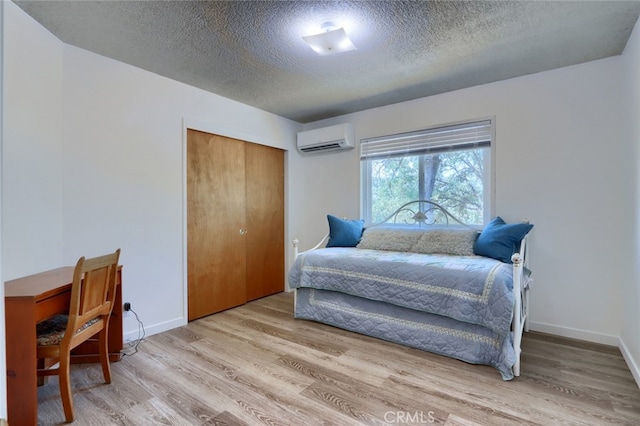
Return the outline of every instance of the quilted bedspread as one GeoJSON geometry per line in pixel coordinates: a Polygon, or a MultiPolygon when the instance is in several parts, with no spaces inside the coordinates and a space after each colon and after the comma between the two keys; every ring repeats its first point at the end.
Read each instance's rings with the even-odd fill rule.
{"type": "Polygon", "coordinates": [[[375,301],[385,302],[402,307],[447,317],[464,322],[485,327],[502,336],[508,335],[510,331],[514,298],[512,291],[512,266],[493,259],[477,256],[459,256],[373,250],[340,247],[315,250],[299,255],[289,273],[289,284],[291,288],[308,288],[335,291],[375,301]]]}

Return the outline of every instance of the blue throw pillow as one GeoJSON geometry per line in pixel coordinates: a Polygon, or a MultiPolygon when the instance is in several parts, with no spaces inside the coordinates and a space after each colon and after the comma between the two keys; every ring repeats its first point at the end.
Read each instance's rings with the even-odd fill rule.
{"type": "Polygon", "coordinates": [[[361,239],[363,230],[364,220],[353,220],[341,219],[331,215],[327,215],[330,230],[329,235],[329,240],[326,247],[355,247],[361,239]]]}
{"type": "Polygon", "coordinates": [[[506,263],[511,263],[511,256],[519,250],[519,246],[522,240],[529,231],[533,228],[533,224],[523,223],[506,224],[499,216],[494,219],[484,228],[474,244],[474,254],[489,257],[499,260],[506,263]]]}

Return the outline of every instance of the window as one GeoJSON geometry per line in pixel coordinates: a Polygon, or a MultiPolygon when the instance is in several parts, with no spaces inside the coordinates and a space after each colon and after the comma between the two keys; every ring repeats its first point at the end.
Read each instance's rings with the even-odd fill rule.
{"type": "Polygon", "coordinates": [[[442,206],[464,223],[481,225],[489,221],[491,212],[492,168],[491,150],[493,130],[491,119],[474,122],[445,126],[418,131],[361,140],[362,195],[363,215],[367,223],[378,223],[383,221],[400,206],[407,202],[419,199],[433,200],[442,206]]]}

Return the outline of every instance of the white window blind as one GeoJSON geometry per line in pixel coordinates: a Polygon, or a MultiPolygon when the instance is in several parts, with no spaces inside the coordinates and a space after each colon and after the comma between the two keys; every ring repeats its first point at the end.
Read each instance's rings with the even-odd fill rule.
{"type": "Polygon", "coordinates": [[[386,158],[411,155],[431,154],[448,151],[455,151],[487,147],[491,146],[491,120],[484,120],[456,125],[446,126],[411,132],[372,138],[362,140],[360,145],[361,153],[360,160],[368,160],[378,158],[386,158]]]}

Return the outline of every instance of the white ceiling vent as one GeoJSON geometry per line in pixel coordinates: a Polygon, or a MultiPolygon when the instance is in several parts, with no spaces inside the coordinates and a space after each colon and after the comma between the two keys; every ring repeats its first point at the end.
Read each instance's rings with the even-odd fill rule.
{"type": "Polygon", "coordinates": [[[314,153],[350,149],[354,148],[354,132],[353,125],[349,123],[336,125],[322,128],[299,132],[297,135],[297,146],[299,151],[303,153],[314,153]]]}

